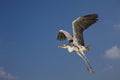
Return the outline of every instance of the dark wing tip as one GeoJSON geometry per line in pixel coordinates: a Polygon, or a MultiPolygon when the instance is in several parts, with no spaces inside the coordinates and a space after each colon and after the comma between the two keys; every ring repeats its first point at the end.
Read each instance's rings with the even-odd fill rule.
{"type": "Polygon", "coordinates": [[[83,16],[85,18],[89,21],[90,21],[91,24],[95,23],[98,19],[98,14],[91,14],[83,16]]]}
{"type": "Polygon", "coordinates": [[[66,39],[66,37],[63,32],[61,32],[59,31],[57,36],[57,40],[60,40],[61,41],[66,39]]]}
{"type": "Polygon", "coordinates": [[[88,14],[90,15],[81,16],[83,17],[82,22],[81,24],[85,27],[82,29],[86,29],[93,24],[97,22],[98,18],[98,14],[88,14]]]}
{"type": "Polygon", "coordinates": [[[91,14],[83,16],[84,17],[89,17],[94,18],[98,18],[98,14],[91,14]]]}

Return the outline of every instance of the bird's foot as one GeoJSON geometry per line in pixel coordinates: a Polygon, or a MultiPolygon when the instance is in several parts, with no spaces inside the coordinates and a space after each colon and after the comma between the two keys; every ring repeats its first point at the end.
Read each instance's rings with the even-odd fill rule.
{"type": "Polygon", "coordinates": [[[89,67],[87,68],[90,73],[94,73],[94,71],[92,67],[89,67]]]}

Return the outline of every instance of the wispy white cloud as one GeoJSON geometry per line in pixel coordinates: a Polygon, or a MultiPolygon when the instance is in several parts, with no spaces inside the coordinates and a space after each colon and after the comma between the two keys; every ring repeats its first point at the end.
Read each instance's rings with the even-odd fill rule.
{"type": "Polygon", "coordinates": [[[113,47],[107,50],[106,51],[104,56],[108,58],[113,58],[111,59],[120,58],[120,48],[117,47],[119,46],[113,46],[113,47]]]}
{"type": "Polygon", "coordinates": [[[103,70],[104,71],[109,71],[113,69],[113,65],[106,65],[103,70]]]}
{"type": "Polygon", "coordinates": [[[14,77],[12,74],[5,72],[4,68],[2,67],[0,67],[0,78],[3,78],[8,80],[11,79],[9,80],[14,79],[15,79],[15,75],[14,77]]]}
{"type": "Polygon", "coordinates": [[[120,24],[114,24],[113,26],[116,30],[120,30],[120,24]]]}

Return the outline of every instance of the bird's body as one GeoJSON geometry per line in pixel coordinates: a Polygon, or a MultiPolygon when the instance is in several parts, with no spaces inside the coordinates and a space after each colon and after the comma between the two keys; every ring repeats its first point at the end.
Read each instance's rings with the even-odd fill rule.
{"type": "Polygon", "coordinates": [[[87,30],[87,28],[98,20],[97,17],[98,19],[98,15],[96,14],[89,14],[91,15],[87,15],[79,17],[72,22],[73,35],[69,35],[71,34],[69,33],[68,32],[64,30],[60,30],[58,33],[57,39],[62,41],[63,40],[67,39],[69,42],[68,44],[64,44],[63,46],[57,46],[60,48],[67,48],[68,50],[68,52],[76,51],[76,52],[84,61],[86,65],[89,72],[92,73],[93,71],[92,67],[91,67],[87,58],[84,53],[85,51],[89,51],[89,46],[86,46],[84,45],[83,32],[86,28],[87,30]]]}

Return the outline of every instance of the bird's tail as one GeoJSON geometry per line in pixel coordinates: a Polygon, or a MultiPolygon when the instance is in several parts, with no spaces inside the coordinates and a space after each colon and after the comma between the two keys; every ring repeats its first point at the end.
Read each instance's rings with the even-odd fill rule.
{"type": "Polygon", "coordinates": [[[89,46],[83,46],[87,49],[85,50],[88,51],[90,50],[90,46],[88,45],[89,46]]]}
{"type": "Polygon", "coordinates": [[[91,73],[95,73],[94,72],[91,66],[90,65],[90,64],[87,58],[84,53],[77,52],[77,53],[84,61],[88,71],[91,73]]]}

